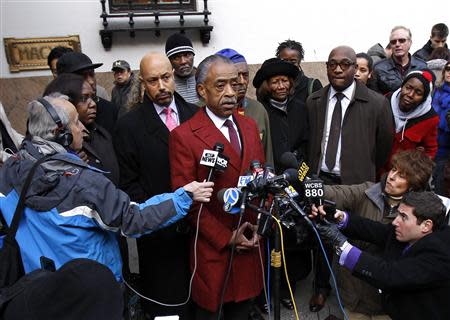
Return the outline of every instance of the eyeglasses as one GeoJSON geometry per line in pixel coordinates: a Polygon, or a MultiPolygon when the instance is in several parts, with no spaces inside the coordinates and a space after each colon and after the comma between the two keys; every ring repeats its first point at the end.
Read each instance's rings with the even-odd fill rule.
{"type": "Polygon", "coordinates": [[[84,103],[88,102],[90,98],[93,102],[97,103],[98,101],[99,103],[99,97],[95,95],[91,95],[93,96],[82,96],[79,101],[79,102],[84,103]]]}
{"type": "Polygon", "coordinates": [[[396,45],[397,41],[398,42],[401,44],[407,43],[405,42],[409,39],[403,38],[399,38],[401,39],[393,39],[389,41],[390,45],[396,45]]]}
{"type": "Polygon", "coordinates": [[[339,62],[332,60],[326,63],[327,68],[331,70],[335,70],[337,68],[338,64],[340,68],[344,71],[345,71],[350,68],[350,67],[355,65],[355,62],[353,62],[349,60],[343,60],[339,62]]]}
{"type": "Polygon", "coordinates": [[[445,67],[445,71],[448,72],[450,71],[450,66],[446,66],[448,67],[445,67]]]}

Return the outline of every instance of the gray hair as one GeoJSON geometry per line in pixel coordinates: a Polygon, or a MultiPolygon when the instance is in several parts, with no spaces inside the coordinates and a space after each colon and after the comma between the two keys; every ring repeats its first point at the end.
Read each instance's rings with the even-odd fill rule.
{"type": "Polygon", "coordinates": [[[206,80],[209,70],[212,65],[213,64],[220,61],[221,62],[225,62],[223,63],[234,65],[234,63],[228,58],[221,55],[220,55],[214,54],[216,55],[211,55],[207,57],[198,65],[197,70],[195,76],[197,86],[199,84],[203,84],[206,80]]]}
{"type": "MultiPolygon", "coordinates": [[[[32,136],[36,136],[49,141],[55,141],[55,136],[54,132],[57,127],[56,123],[43,105],[37,100],[32,100],[28,105],[28,111],[29,115],[28,120],[28,131],[32,136]]],[[[68,100],[70,99],[67,96],[60,93],[52,93],[51,95],[42,97],[47,101],[53,106],[61,121],[64,127],[68,127],[67,126],[69,122],[69,117],[67,113],[63,107],[54,102],[59,99],[68,100]]]]}
{"type": "Polygon", "coordinates": [[[396,31],[399,30],[403,30],[407,31],[409,38],[409,40],[412,40],[412,34],[409,28],[399,25],[400,26],[396,26],[391,30],[391,34],[396,31]]]}

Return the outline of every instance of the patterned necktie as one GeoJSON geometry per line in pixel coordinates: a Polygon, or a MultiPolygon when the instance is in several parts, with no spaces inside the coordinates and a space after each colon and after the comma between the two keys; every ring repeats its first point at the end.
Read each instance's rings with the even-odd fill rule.
{"type": "Polygon", "coordinates": [[[224,123],[224,124],[228,129],[230,139],[230,143],[239,155],[241,152],[239,141],[238,134],[233,125],[233,123],[231,120],[227,119],[224,123]]]}
{"type": "Polygon", "coordinates": [[[169,131],[172,131],[177,126],[177,122],[176,121],[172,115],[173,111],[170,107],[165,107],[163,111],[165,113],[166,117],[166,119],[165,124],[169,131]]]}
{"type": "Polygon", "coordinates": [[[334,168],[336,163],[337,151],[340,138],[341,134],[342,110],[341,100],[344,96],[343,93],[337,92],[335,95],[337,102],[336,102],[332,116],[329,134],[327,146],[325,160],[325,164],[331,173],[334,168]]]}

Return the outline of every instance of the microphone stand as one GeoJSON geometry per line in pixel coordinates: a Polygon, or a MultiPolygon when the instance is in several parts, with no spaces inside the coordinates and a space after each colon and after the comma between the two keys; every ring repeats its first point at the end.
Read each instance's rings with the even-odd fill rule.
{"type": "MultiPolygon", "coordinates": [[[[277,226],[274,231],[274,247],[271,253],[271,265],[273,268],[273,302],[274,306],[273,308],[274,320],[280,320],[281,309],[280,308],[280,295],[281,273],[281,250],[280,231],[277,226]]],[[[271,210],[271,214],[279,220],[279,213],[278,196],[274,196],[274,205],[271,210]]],[[[270,300],[269,305],[270,307],[270,300]]]]}

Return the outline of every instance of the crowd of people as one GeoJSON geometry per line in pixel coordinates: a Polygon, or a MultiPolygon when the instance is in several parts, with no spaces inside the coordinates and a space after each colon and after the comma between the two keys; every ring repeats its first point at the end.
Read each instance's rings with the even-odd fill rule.
{"type": "MultiPolygon", "coordinates": [[[[39,318],[70,319],[70,304],[60,292],[68,292],[63,280],[69,268],[82,280],[86,270],[94,270],[100,284],[106,291],[78,287],[71,295],[111,295],[114,308],[108,309],[108,319],[129,318],[131,275],[126,237],[136,238],[139,262],[139,275],[132,283],[141,296],[142,320],[177,314],[182,319],[262,319],[272,306],[264,291],[266,243],[257,233],[257,213],[247,208],[242,216],[225,213],[217,192],[235,186],[254,161],[272,166],[276,175],[287,169],[282,155],[293,152],[300,163],[308,163],[310,175],[315,175],[325,183],[324,199],[336,202],[335,221],[326,220],[323,208],[313,206],[310,214],[326,244],[323,254],[316,239],[304,244],[298,228],[285,229],[286,264],[290,278],[281,282],[280,302],[287,310],[295,309],[289,290],[313,272],[310,312],[321,312],[332,290],[327,262],[335,260],[333,268],[348,319],[450,319],[450,305],[443,300],[450,294],[450,231],[446,222],[446,209],[440,197],[450,197],[450,53],[446,43],[449,28],[443,23],[433,25],[428,43],[411,55],[412,33],[406,26],[393,27],[386,48],[378,43],[366,52],[356,53],[351,47],[342,45],[332,49],[325,64],[329,85],[307,76],[302,69],[304,50],[301,43],[290,39],[279,44],[273,57],[263,62],[252,80],[258,99],[248,97],[249,68],[244,54],[227,47],[209,56],[194,67],[195,50],[190,39],[179,32],[168,37],[164,52],[151,52],[142,57],[138,72],[132,72],[129,62],[122,59],[113,62],[114,86],[110,94],[96,82],[95,70],[103,63],[94,63],[86,54],[62,47],[53,48],[47,59],[54,78],[38,98],[29,104],[25,137],[13,130],[0,103],[0,248],[6,244],[5,235],[11,230],[18,205],[25,206],[15,236],[20,249],[25,278],[38,269],[54,269],[44,275],[53,284],[39,293],[51,297],[51,301],[33,300],[28,287],[3,305],[4,319],[26,319],[40,309],[39,318]],[[202,162],[203,150],[214,150],[219,143],[228,165],[223,173],[214,172],[202,162]],[[121,294],[127,297],[124,307],[121,294]]],[[[77,308],[77,318],[95,319],[107,301],[94,308],[77,308]]]]}

